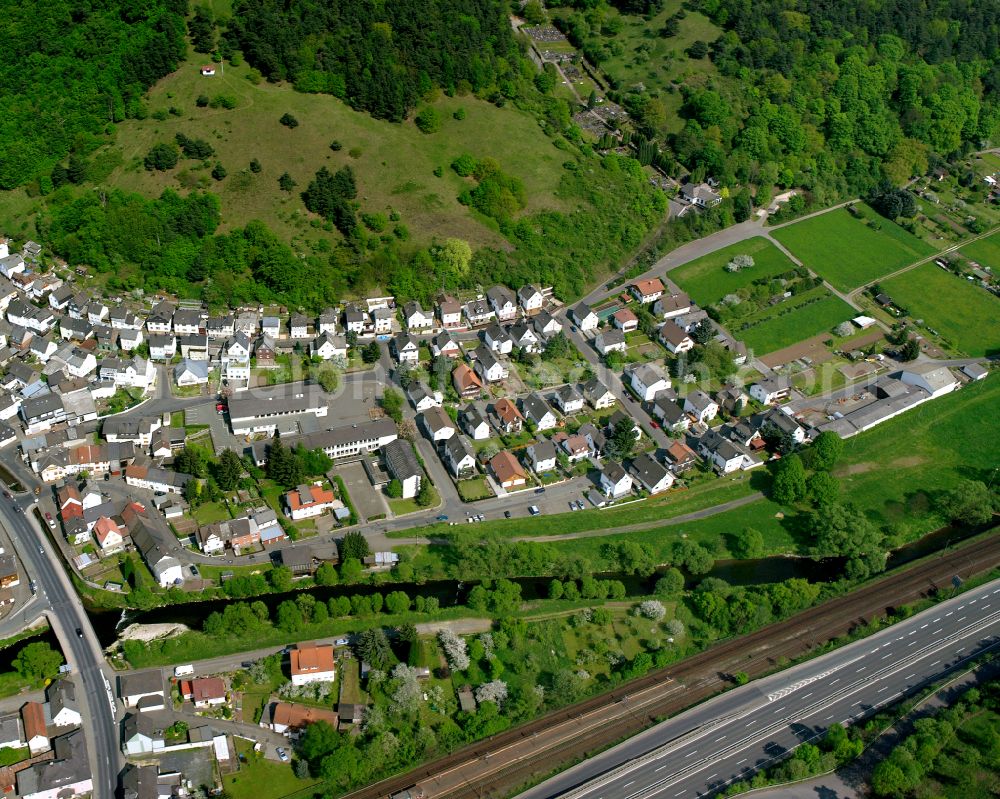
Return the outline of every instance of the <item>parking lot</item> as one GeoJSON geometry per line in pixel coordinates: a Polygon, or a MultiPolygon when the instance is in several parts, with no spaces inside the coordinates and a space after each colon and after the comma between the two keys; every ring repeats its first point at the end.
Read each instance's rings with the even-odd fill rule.
{"type": "Polygon", "coordinates": [[[361,519],[359,521],[363,522],[375,516],[386,514],[388,510],[380,493],[373,487],[361,462],[356,461],[335,466],[332,472],[343,479],[349,495],[361,519]]]}

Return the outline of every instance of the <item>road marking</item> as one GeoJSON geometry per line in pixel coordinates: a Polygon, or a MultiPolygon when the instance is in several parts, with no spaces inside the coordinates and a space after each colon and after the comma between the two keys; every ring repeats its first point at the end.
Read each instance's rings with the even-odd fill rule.
{"type": "Polygon", "coordinates": [[[626,788],[635,782],[636,781],[632,780],[630,782],[624,783],[622,787],[625,788],[626,788]]]}
{"type": "Polygon", "coordinates": [[[757,720],[753,720],[746,724],[745,727],[749,727],[757,723],[757,720]]]}
{"type": "Polygon", "coordinates": [[[963,610],[965,607],[965,605],[961,605],[957,608],[959,610],[963,610]]]}
{"type": "Polygon", "coordinates": [[[824,720],[829,720],[834,718],[834,715],[832,714],[825,718],[827,719],[824,720]]]}
{"type": "Polygon", "coordinates": [[[685,758],[695,755],[697,752],[697,750],[694,750],[684,756],[687,757],[685,758]]]}
{"type": "Polygon", "coordinates": [[[967,647],[963,647],[956,650],[956,653],[960,653],[964,651],[966,648],[967,647]]]}
{"type": "Polygon", "coordinates": [[[721,741],[725,739],[727,737],[724,735],[715,740],[714,743],[720,742],[721,741]]]}
{"type": "Polygon", "coordinates": [[[990,607],[990,605],[989,603],[985,603],[981,606],[984,608],[986,608],[990,607]]]}
{"type": "Polygon", "coordinates": [[[746,762],[747,762],[747,758],[742,759],[744,760],[738,761],[739,762],[735,765],[741,765],[746,762]]]}
{"type": "Polygon", "coordinates": [[[716,772],[706,778],[706,780],[710,780],[718,776],[718,773],[716,772]]]}
{"type": "Polygon", "coordinates": [[[865,666],[863,666],[856,670],[859,672],[864,671],[867,667],[865,666]]]}
{"type": "Polygon", "coordinates": [[[916,640],[911,642],[907,645],[909,646],[907,647],[915,645],[917,642],[916,640]]]}
{"type": "Polygon", "coordinates": [[[967,617],[965,616],[961,616],[963,617],[958,617],[960,618],[956,620],[958,621],[964,621],[967,617]]]}
{"type": "Polygon", "coordinates": [[[801,699],[805,699],[811,696],[813,692],[809,692],[801,697],[801,699]]]}
{"type": "Polygon", "coordinates": [[[938,623],[936,622],[940,621],[940,617],[938,617],[934,619],[932,623],[938,623]]]}
{"type": "Polygon", "coordinates": [[[972,605],[973,604],[974,604],[979,600],[975,599],[971,599],[968,604],[972,605]]]}
{"type": "Polygon", "coordinates": [[[953,615],[953,611],[948,613],[947,613],[945,617],[949,617],[953,615]]]}
{"type": "Polygon", "coordinates": [[[782,707],[783,708],[779,708],[773,712],[776,714],[782,712],[783,712],[784,708],[782,707]]]}
{"type": "Polygon", "coordinates": [[[925,624],[921,625],[920,629],[924,629],[929,626],[928,625],[926,622],[925,624]]]}
{"type": "Polygon", "coordinates": [[[675,794],[675,797],[678,797],[682,795],[687,791],[683,790],[675,794]]]}
{"type": "Polygon", "coordinates": [[[931,666],[935,666],[941,663],[941,661],[940,659],[930,664],[931,666]]]}
{"type": "Polygon", "coordinates": [[[908,636],[911,636],[915,634],[916,632],[916,630],[911,630],[908,634],[908,636]]]}
{"type": "Polygon", "coordinates": [[[887,653],[880,659],[883,660],[884,660],[892,656],[892,653],[887,653]]]}
{"type": "Polygon", "coordinates": [[[878,692],[879,693],[883,692],[889,689],[889,686],[887,685],[879,689],[878,692]]]}
{"type": "Polygon", "coordinates": [[[838,679],[834,680],[830,683],[831,685],[835,684],[840,681],[840,678],[836,678],[838,679]]]}
{"type": "Polygon", "coordinates": [[[910,679],[915,676],[916,676],[916,673],[912,673],[903,678],[906,679],[910,679]]]}
{"type": "Polygon", "coordinates": [[[668,766],[664,765],[655,769],[655,772],[659,772],[663,770],[668,766]]]}
{"type": "Polygon", "coordinates": [[[943,628],[938,628],[938,629],[932,632],[931,634],[934,635],[939,635],[943,630],[943,628]]]}

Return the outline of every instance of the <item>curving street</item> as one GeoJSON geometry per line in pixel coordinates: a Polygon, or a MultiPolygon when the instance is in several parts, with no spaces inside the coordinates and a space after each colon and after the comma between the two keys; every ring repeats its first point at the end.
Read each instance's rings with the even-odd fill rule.
{"type": "Polygon", "coordinates": [[[831,724],[855,722],[959,667],[1000,643],[1000,583],[999,579],[956,597],[866,638],[811,661],[734,690],[654,727],[599,755],[588,760],[521,794],[519,799],[676,799],[717,794],[733,781],[748,777],[799,745],[820,738],[831,724]]]}

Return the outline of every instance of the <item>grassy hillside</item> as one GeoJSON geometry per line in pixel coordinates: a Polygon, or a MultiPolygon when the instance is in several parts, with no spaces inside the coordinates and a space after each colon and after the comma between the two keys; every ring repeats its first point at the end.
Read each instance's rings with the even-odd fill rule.
{"type": "Polygon", "coordinates": [[[440,99],[434,104],[444,120],[440,132],[423,135],[411,121],[399,124],[381,121],[353,110],[329,95],[298,93],[288,84],[251,83],[249,66],[228,66],[213,77],[201,77],[199,70],[204,58],[192,53],[182,68],[163,79],[149,92],[149,119],[123,121],[112,149],[121,153],[123,164],[108,175],[108,184],[156,197],[165,188],[201,185],[221,195],[224,229],[242,226],[251,219],[263,220],[283,239],[336,238],[337,233],[319,231],[306,216],[299,194],[319,167],[326,165],[331,171],[350,163],[357,177],[359,197],[363,212],[396,212],[418,242],[458,235],[476,246],[506,244],[491,222],[476,219],[455,199],[466,184],[447,166],[460,153],[497,158],[505,170],[523,180],[529,199],[528,212],[562,208],[555,195],[565,158],[542,132],[534,118],[512,108],[499,108],[471,96],[440,99]],[[173,140],[177,132],[208,141],[217,153],[207,168],[197,161],[182,160],[175,170],[154,173],[143,168],[142,159],[155,143],[173,140]],[[198,95],[227,95],[238,101],[235,109],[196,107],[198,95]],[[299,185],[289,194],[278,189],[278,177],[287,171],[299,185]],[[221,162],[229,175],[219,183],[209,175],[215,161],[221,162]],[[279,124],[279,117],[288,112],[300,122],[293,130],[279,124]],[[253,157],[259,160],[263,171],[253,174],[247,167],[253,157]],[[465,120],[452,118],[458,108],[465,109],[465,120]],[[343,148],[335,152],[329,147],[335,139],[343,148]],[[443,167],[443,177],[433,175],[435,167],[443,167]]]}

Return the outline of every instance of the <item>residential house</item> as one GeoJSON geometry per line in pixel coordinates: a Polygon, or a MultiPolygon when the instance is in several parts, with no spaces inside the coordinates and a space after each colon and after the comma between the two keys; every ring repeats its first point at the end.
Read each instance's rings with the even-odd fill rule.
{"type": "Polygon", "coordinates": [[[666,457],[671,469],[675,474],[679,474],[697,464],[698,456],[694,451],[682,441],[674,441],[668,447],[666,451],[666,457]]]}
{"type": "Polygon", "coordinates": [[[162,731],[158,729],[156,724],[150,717],[136,713],[128,713],[122,721],[122,752],[128,756],[140,756],[160,751],[166,746],[162,731]]]}
{"type": "Polygon", "coordinates": [[[670,389],[670,379],[661,367],[653,363],[645,363],[628,368],[626,372],[630,386],[642,401],[648,402],[653,400],[657,394],[670,389]]]}
{"type": "Polygon", "coordinates": [[[532,321],[532,325],[541,339],[546,340],[556,335],[562,331],[562,324],[546,310],[542,310],[536,315],[532,321]]]}
{"type": "Polygon", "coordinates": [[[669,352],[676,355],[687,352],[693,349],[695,345],[694,341],[682,327],[672,320],[667,320],[659,329],[659,336],[660,340],[669,352]]]}
{"type": "Polygon", "coordinates": [[[225,682],[220,677],[200,677],[187,681],[183,681],[182,685],[187,684],[190,695],[185,695],[185,691],[182,686],[182,695],[185,699],[190,698],[195,708],[206,709],[225,704],[227,700],[227,694],[225,682]]]}
{"type": "Polygon", "coordinates": [[[206,361],[196,361],[188,359],[184,359],[174,367],[174,378],[177,385],[183,387],[198,385],[207,385],[209,378],[209,363],[206,361]]]}
{"type": "Polygon", "coordinates": [[[591,444],[584,435],[578,433],[571,435],[564,435],[558,442],[559,446],[567,456],[571,463],[585,459],[591,455],[591,444]]]}
{"type": "Polygon", "coordinates": [[[486,299],[482,298],[478,298],[465,304],[463,308],[463,312],[469,326],[474,327],[486,324],[496,317],[495,312],[486,299]]]}
{"type": "Polygon", "coordinates": [[[90,337],[93,333],[93,327],[91,323],[85,319],[75,319],[68,317],[64,317],[60,319],[60,336],[63,341],[83,341],[90,337]]]}
{"type": "Polygon", "coordinates": [[[480,346],[473,352],[475,373],[485,382],[490,383],[501,382],[509,377],[509,369],[505,362],[497,358],[491,349],[485,346],[480,346]]]}
{"type": "Polygon", "coordinates": [[[539,394],[533,392],[521,399],[521,411],[524,418],[532,422],[538,431],[542,431],[554,428],[558,420],[549,406],[539,394]]]}
{"type": "Polygon", "coordinates": [[[457,433],[456,426],[447,412],[442,407],[432,406],[420,415],[420,422],[428,437],[435,443],[449,439],[457,433]]]}
{"type": "Polygon", "coordinates": [[[621,422],[626,421],[630,424],[636,441],[640,440],[643,434],[640,425],[630,416],[620,409],[614,412],[609,418],[607,428],[609,432],[613,432],[621,422]]]}
{"type": "Polygon", "coordinates": [[[64,485],[57,489],[56,494],[56,502],[59,514],[63,521],[67,521],[72,518],[83,517],[83,506],[81,496],[79,490],[75,484],[70,483],[64,485]]]}
{"type": "Polygon", "coordinates": [[[74,799],[79,796],[93,793],[94,785],[91,767],[87,754],[84,731],[79,729],[55,738],[53,742],[54,756],[50,759],[41,760],[18,772],[16,776],[17,793],[23,799],[74,799]]]}
{"type": "Polygon", "coordinates": [[[594,377],[587,381],[583,387],[584,396],[594,409],[599,410],[610,408],[616,404],[617,398],[598,378],[594,377]]]}
{"type": "Polygon", "coordinates": [[[56,344],[48,336],[42,337],[37,336],[32,338],[29,347],[29,353],[43,363],[45,363],[54,355],[58,348],[56,344]]]}
{"type": "Polygon", "coordinates": [[[130,328],[119,331],[118,336],[119,347],[126,352],[130,352],[136,349],[143,343],[144,339],[141,329],[135,328],[130,328]]]}
{"type": "Polygon", "coordinates": [[[496,285],[490,288],[486,293],[487,298],[495,314],[498,321],[502,322],[513,321],[518,316],[518,309],[517,300],[513,292],[508,287],[496,285]]]}
{"type": "Polygon", "coordinates": [[[392,324],[395,317],[394,311],[388,308],[381,307],[373,309],[370,313],[372,324],[372,328],[375,335],[381,337],[388,336],[392,330],[392,324]]]}
{"type": "Polygon", "coordinates": [[[324,489],[321,485],[314,484],[310,485],[302,485],[284,495],[284,505],[287,515],[294,521],[315,517],[343,504],[335,496],[332,489],[324,489]]]}
{"type": "Polygon", "coordinates": [[[526,449],[527,455],[531,463],[533,470],[537,473],[541,473],[555,470],[557,465],[557,450],[555,444],[551,441],[547,439],[542,439],[529,445],[526,449]]]}
{"type": "Polygon", "coordinates": [[[146,325],[147,331],[151,334],[165,335],[173,332],[173,316],[175,308],[171,302],[163,301],[154,306],[146,320],[146,325]]]}
{"type": "Polygon", "coordinates": [[[103,515],[94,526],[93,531],[93,535],[99,546],[102,553],[106,555],[121,550],[124,544],[124,538],[121,530],[118,524],[112,519],[103,515]]]}
{"type": "Polygon", "coordinates": [[[615,352],[626,353],[628,348],[623,330],[615,329],[598,333],[594,340],[595,349],[603,356],[607,356],[611,352],[615,352]]]}
{"type": "Polygon", "coordinates": [[[317,644],[310,642],[299,642],[289,653],[290,657],[291,681],[293,685],[298,686],[320,682],[333,682],[335,678],[334,647],[328,644],[317,644]]]}
{"type": "Polygon", "coordinates": [[[745,393],[740,389],[734,386],[728,386],[716,393],[716,400],[720,410],[730,415],[737,416],[741,414],[747,406],[749,399],[745,393]]]}
{"type": "MultiPolygon", "coordinates": [[[[348,354],[348,345],[345,337],[337,336],[328,332],[323,332],[311,342],[310,349],[311,355],[326,361],[338,358],[346,359],[348,354]]],[[[258,345],[257,357],[260,361],[259,351],[262,345],[258,345]]]]}
{"type": "Polygon", "coordinates": [[[668,490],[674,481],[674,475],[649,454],[643,453],[632,460],[629,469],[632,475],[649,494],[654,495],[668,490]]]}
{"type": "Polygon", "coordinates": [[[51,748],[47,733],[43,705],[37,702],[30,701],[21,706],[20,711],[25,741],[28,747],[30,755],[34,756],[47,751],[51,748]]]}
{"type": "Polygon", "coordinates": [[[461,349],[459,345],[448,331],[443,331],[432,339],[431,346],[431,352],[434,357],[447,357],[453,359],[458,358],[461,354],[461,349]]]}
{"type": "Polygon", "coordinates": [[[163,709],[166,705],[166,699],[161,671],[158,668],[118,675],[119,696],[127,708],[138,708],[142,711],[147,711],[163,709]]]}
{"type": "Polygon", "coordinates": [[[515,456],[504,450],[495,455],[489,462],[490,469],[501,488],[508,490],[526,485],[527,479],[527,474],[515,456]]]}
{"type": "Polygon", "coordinates": [[[717,417],[719,409],[718,405],[706,392],[697,389],[692,391],[685,397],[683,408],[685,412],[691,414],[699,423],[706,424],[717,417]]]}
{"type": "Polygon", "coordinates": [[[584,406],[584,400],[580,393],[572,385],[565,385],[556,391],[554,395],[554,401],[564,415],[574,414],[582,411],[584,406]]]}
{"type": "Polygon", "coordinates": [[[327,333],[334,335],[337,333],[338,320],[340,315],[338,311],[332,308],[327,308],[319,315],[316,328],[318,336],[327,333]]]}
{"type": "Polygon", "coordinates": [[[54,310],[64,310],[67,306],[74,293],[73,288],[66,283],[49,294],[48,300],[50,307],[54,310]]]}
{"type": "Polygon", "coordinates": [[[150,334],[148,339],[150,358],[154,360],[169,361],[176,355],[177,349],[177,340],[173,335],[165,334],[150,334]]]}
{"type": "Polygon", "coordinates": [[[505,355],[510,354],[513,349],[514,344],[512,336],[498,324],[494,323],[486,328],[482,335],[484,345],[494,352],[505,355]]]}
{"type": "Polygon", "coordinates": [[[228,339],[223,346],[220,354],[221,368],[221,376],[224,381],[231,386],[239,385],[244,386],[249,385],[250,369],[251,341],[247,335],[241,332],[228,339]]]}
{"type": "Polygon", "coordinates": [[[461,435],[456,435],[444,441],[441,447],[441,454],[442,460],[456,479],[464,479],[476,475],[476,460],[472,449],[461,435]]]}
{"type": "Polygon", "coordinates": [[[364,334],[369,323],[369,319],[368,315],[355,305],[350,304],[345,307],[344,314],[344,322],[346,333],[353,333],[360,336],[364,334]]]}
{"type": "Polygon", "coordinates": [[[677,433],[685,432],[690,427],[690,419],[675,399],[671,397],[671,392],[663,392],[654,398],[651,410],[652,414],[659,419],[661,425],[664,429],[677,433]]]}
{"type": "Polygon", "coordinates": [[[530,285],[525,285],[520,288],[517,293],[519,303],[525,314],[529,315],[533,314],[541,309],[544,303],[544,297],[541,292],[536,286],[530,285]]]}
{"type": "MultiPolygon", "coordinates": [[[[224,340],[236,335],[235,318],[232,314],[225,314],[225,315],[209,317],[206,324],[206,331],[207,335],[210,340],[224,340]]],[[[240,331],[240,334],[249,340],[250,334],[244,331],[240,331]]]]}
{"type": "Polygon", "coordinates": [[[336,711],[293,703],[281,702],[274,702],[270,708],[270,728],[277,733],[286,735],[292,739],[297,739],[308,726],[314,723],[322,721],[328,723],[333,729],[337,729],[339,725],[339,716],[336,711]]]}
{"type": "Polygon", "coordinates": [[[125,482],[129,485],[161,493],[183,494],[186,485],[193,477],[189,475],[139,463],[133,463],[125,468],[125,482]]]}
{"type": "Polygon", "coordinates": [[[654,302],[652,311],[654,315],[663,320],[672,319],[682,316],[690,312],[692,307],[690,299],[688,295],[684,293],[676,293],[678,294],[664,295],[654,302]]]}
{"type": "Polygon", "coordinates": [[[483,392],[483,382],[473,369],[465,363],[459,363],[452,372],[452,380],[456,391],[461,398],[466,399],[470,399],[478,397],[483,392]]]}
{"type": "Polygon", "coordinates": [[[618,463],[607,463],[600,474],[600,488],[609,499],[615,499],[625,496],[631,492],[633,484],[632,476],[618,463]]]}
{"type": "Polygon", "coordinates": [[[513,342],[513,346],[530,353],[538,353],[543,349],[539,335],[535,330],[532,325],[527,322],[520,322],[511,326],[508,331],[513,342]]]}
{"type": "Polygon", "coordinates": [[[419,343],[417,339],[411,335],[406,333],[399,333],[392,339],[392,346],[397,362],[415,364],[419,362],[419,343]]]}
{"type": "Polygon", "coordinates": [[[698,442],[699,453],[711,463],[714,469],[721,474],[726,474],[741,470],[747,470],[758,466],[762,463],[745,445],[726,436],[724,430],[710,429],[698,442]]]}
{"type": "MultiPolygon", "coordinates": [[[[262,334],[256,339],[254,350],[254,356],[257,368],[276,368],[277,346],[274,338],[266,334],[262,334]]],[[[346,339],[344,345],[346,349],[346,339]]]]}
{"type": "Polygon", "coordinates": [[[639,280],[631,284],[629,288],[632,294],[640,303],[645,304],[653,303],[663,295],[664,291],[664,286],[661,280],[657,278],[639,280]]]}
{"type": "Polygon", "coordinates": [[[722,196],[706,183],[687,183],[680,188],[680,197],[691,205],[700,208],[711,208],[722,202],[722,196]]]}
{"type": "Polygon", "coordinates": [[[434,320],[433,315],[424,311],[420,303],[416,301],[412,301],[404,304],[403,309],[404,322],[406,327],[410,332],[423,331],[428,330],[434,327],[434,320]]]}
{"type": "Polygon", "coordinates": [[[405,390],[410,401],[417,413],[422,413],[433,407],[441,407],[443,403],[443,399],[440,392],[433,392],[425,385],[418,382],[414,382],[405,390]]]}
{"type": "Polygon", "coordinates": [[[25,424],[25,430],[29,435],[50,429],[53,425],[65,420],[67,415],[62,396],[54,393],[50,393],[22,401],[19,411],[25,424]]]}
{"type": "Polygon", "coordinates": [[[143,320],[132,311],[125,306],[119,305],[111,310],[109,316],[109,323],[113,330],[140,330],[143,325],[143,320]]]}
{"type": "Polygon", "coordinates": [[[20,714],[11,714],[0,717],[0,749],[20,749],[23,744],[20,714]]]}
{"type": "Polygon", "coordinates": [[[621,308],[612,315],[613,325],[624,333],[628,333],[636,331],[639,327],[638,318],[634,312],[629,308],[621,308]]]}
{"type": "Polygon", "coordinates": [[[167,554],[170,550],[178,548],[176,537],[167,527],[163,519],[154,520],[135,509],[136,503],[131,503],[123,512],[123,516],[132,538],[133,543],[160,586],[164,588],[182,584],[185,578],[183,566],[177,558],[167,554]]]}
{"type": "Polygon", "coordinates": [[[50,683],[46,690],[46,697],[49,711],[47,715],[53,725],[57,727],[74,726],[82,724],[82,718],[76,696],[75,682],[69,678],[61,678],[50,683]]]}
{"type": "Polygon", "coordinates": [[[382,454],[389,472],[402,486],[402,498],[407,499],[415,498],[421,489],[423,477],[423,470],[415,454],[413,444],[405,439],[396,439],[383,447],[382,454]]]}
{"type": "Polygon", "coordinates": [[[523,428],[524,417],[513,401],[505,397],[494,403],[488,415],[493,426],[501,433],[512,434],[519,432],[523,428]]]}
{"type": "Polygon", "coordinates": [[[490,426],[483,412],[474,404],[470,404],[459,414],[458,421],[464,431],[474,440],[479,441],[488,439],[491,435],[491,431],[490,426]]]}
{"type": "Polygon", "coordinates": [[[581,302],[571,310],[573,319],[579,329],[584,332],[592,331],[597,329],[600,323],[600,317],[586,304],[581,302]]]}
{"type": "Polygon", "coordinates": [[[261,322],[261,334],[269,337],[273,340],[277,340],[280,336],[281,326],[280,318],[276,316],[263,316],[261,322]]]}
{"type": "Polygon", "coordinates": [[[790,396],[791,388],[791,380],[785,376],[775,376],[753,383],[749,390],[750,396],[763,405],[769,405],[782,400],[790,396]]]}
{"type": "Polygon", "coordinates": [[[448,295],[442,295],[438,300],[438,313],[442,326],[447,329],[458,329],[463,327],[462,318],[462,306],[458,301],[448,295]]]}
{"type": "Polygon", "coordinates": [[[199,310],[195,309],[182,309],[177,310],[174,314],[173,319],[173,331],[177,336],[198,335],[206,332],[205,328],[207,319],[205,315],[199,310]]]}
{"type": "Polygon", "coordinates": [[[803,426],[799,424],[793,416],[787,413],[781,408],[772,407],[766,411],[753,417],[751,423],[753,428],[764,433],[766,427],[771,426],[777,430],[779,436],[787,437],[797,445],[805,444],[806,432],[803,426]]]}
{"type": "Polygon", "coordinates": [[[140,389],[144,394],[155,385],[156,371],[151,361],[136,357],[126,360],[115,357],[102,360],[99,369],[99,379],[112,381],[116,388],[122,387],[140,389]]]}

